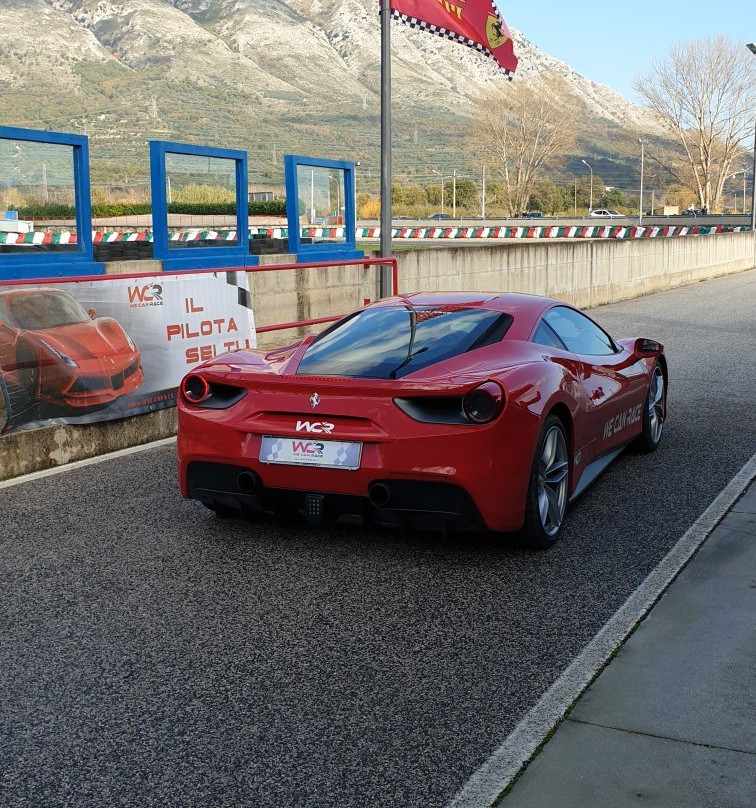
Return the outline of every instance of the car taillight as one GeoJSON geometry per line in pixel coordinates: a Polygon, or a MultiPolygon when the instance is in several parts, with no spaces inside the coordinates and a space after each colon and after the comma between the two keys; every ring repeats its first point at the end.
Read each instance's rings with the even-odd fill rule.
{"type": "Polygon", "coordinates": [[[248,389],[213,381],[207,381],[204,376],[192,372],[181,381],[180,390],[181,401],[187,405],[204,409],[228,409],[247,395],[248,389]]]}
{"type": "Polygon", "coordinates": [[[504,389],[497,383],[489,380],[468,392],[463,399],[463,410],[466,417],[474,423],[479,424],[489,423],[495,419],[503,409],[505,401],[504,389]]]}
{"type": "Polygon", "coordinates": [[[202,376],[191,374],[182,380],[181,388],[181,392],[184,399],[187,403],[194,405],[202,403],[210,394],[210,387],[208,383],[202,376]]]}

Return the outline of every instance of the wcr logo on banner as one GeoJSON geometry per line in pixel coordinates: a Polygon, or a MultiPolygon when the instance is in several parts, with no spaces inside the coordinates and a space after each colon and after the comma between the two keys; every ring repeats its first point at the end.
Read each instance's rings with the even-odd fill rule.
{"type": "Polygon", "coordinates": [[[163,288],[161,284],[154,283],[141,286],[129,286],[127,290],[129,299],[130,307],[134,308],[150,306],[163,306],[163,288]]]}

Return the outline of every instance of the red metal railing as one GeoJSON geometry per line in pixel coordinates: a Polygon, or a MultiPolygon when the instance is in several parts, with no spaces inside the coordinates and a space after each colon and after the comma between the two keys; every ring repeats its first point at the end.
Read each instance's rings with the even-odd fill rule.
{"type": "MultiPolygon", "coordinates": [[[[113,275],[82,276],[72,277],[65,276],[54,278],[6,280],[0,280],[0,287],[5,286],[56,284],[83,282],[104,282],[117,279],[133,279],[149,277],[181,276],[227,272],[237,272],[241,271],[254,273],[259,272],[284,271],[354,265],[369,268],[375,266],[390,266],[392,271],[392,294],[398,294],[398,270],[396,258],[380,258],[356,259],[337,261],[315,262],[296,264],[276,264],[245,267],[233,267],[212,269],[138,273],[128,273],[113,275]]],[[[294,322],[267,325],[255,328],[257,333],[263,333],[321,324],[335,321],[344,316],[343,312],[336,315],[294,322]]]]}

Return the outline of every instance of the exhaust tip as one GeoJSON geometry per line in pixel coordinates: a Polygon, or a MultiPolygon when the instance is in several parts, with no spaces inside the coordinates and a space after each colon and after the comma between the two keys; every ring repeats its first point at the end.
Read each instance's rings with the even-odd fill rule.
{"type": "Polygon", "coordinates": [[[260,483],[258,475],[252,471],[244,471],[239,474],[237,478],[237,487],[240,492],[244,494],[252,494],[256,492],[259,487],[260,483]]]}
{"type": "Polygon", "coordinates": [[[381,508],[387,507],[391,499],[391,490],[387,484],[378,482],[371,485],[369,491],[368,497],[371,504],[376,507],[381,508]]]}

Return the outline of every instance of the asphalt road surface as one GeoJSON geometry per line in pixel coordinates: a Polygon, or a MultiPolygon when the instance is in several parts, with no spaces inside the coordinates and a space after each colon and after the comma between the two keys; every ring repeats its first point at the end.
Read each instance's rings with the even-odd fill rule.
{"type": "Polygon", "coordinates": [[[649,335],[666,343],[671,373],[670,414],[662,447],[651,457],[625,453],[572,510],[562,542],[546,554],[528,554],[499,539],[402,533],[356,527],[312,531],[268,522],[220,521],[198,504],[178,498],[171,445],[0,490],[0,804],[5,808],[147,806],[206,808],[330,806],[341,808],[442,808],[753,453],[756,448],[756,270],[598,309],[592,314],[617,336],[649,335]]]}

